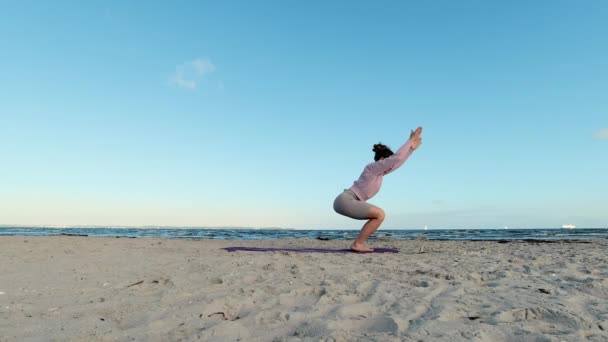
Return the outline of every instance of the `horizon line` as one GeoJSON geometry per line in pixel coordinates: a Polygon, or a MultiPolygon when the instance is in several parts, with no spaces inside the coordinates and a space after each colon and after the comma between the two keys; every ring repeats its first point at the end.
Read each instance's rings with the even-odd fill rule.
{"type": "MultiPolygon", "coordinates": [[[[361,228],[304,228],[282,227],[230,226],[180,226],[158,225],[26,225],[4,224],[0,224],[0,229],[5,228],[38,228],[61,229],[93,229],[97,228],[120,229],[219,229],[254,230],[358,230],[361,228]]],[[[561,227],[520,227],[498,228],[487,227],[483,228],[451,228],[447,227],[441,228],[429,228],[428,229],[420,228],[393,228],[379,229],[384,231],[391,230],[466,230],[483,230],[487,229],[494,230],[513,230],[536,229],[565,229],[561,227]]],[[[578,227],[575,229],[608,229],[608,226],[604,227],[578,227]]]]}

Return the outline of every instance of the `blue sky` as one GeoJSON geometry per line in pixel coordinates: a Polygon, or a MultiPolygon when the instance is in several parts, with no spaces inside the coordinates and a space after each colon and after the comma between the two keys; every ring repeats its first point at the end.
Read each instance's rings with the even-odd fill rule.
{"type": "Polygon", "coordinates": [[[369,202],[384,208],[388,216],[382,228],[422,228],[557,227],[567,223],[590,227],[608,227],[608,3],[600,1],[367,1],[200,1],[158,2],[132,1],[66,2],[2,1],[0,10],[0,224],[37,225],[140,225],[323,228],[359,228],[362,223],[333,213],[332,199],[357,178],[365,165],[373,160],[372,145],[381,141],[397,150],[415,126],[424,126],[424,143],[400,170],[386,177],[381,192],[369,202]]]}

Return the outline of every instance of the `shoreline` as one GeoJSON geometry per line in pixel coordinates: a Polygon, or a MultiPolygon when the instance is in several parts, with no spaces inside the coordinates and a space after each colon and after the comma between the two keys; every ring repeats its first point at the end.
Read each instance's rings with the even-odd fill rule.
{"type": "MultiPolygon", "coordinates": [[[[49,235],[0,235],[0,239],[45,238],[78,238],[83,237],[99,239],[146,239],[151,240],[156,239],[170,241],[198,241],[221,242],[229,242],[231,241],[256,243],[266,241],[278,242],[282,241],[286,241],[290,243],[299,242],[313,242],[317,243],[341,241],[348,241],[350,239],[317,237],[313,238],[296,238],[288,237],[255,239],[225,239],[198,237],[190,237],[144,236],[103,236],[72,233],[61,233],[49,235]]],[[[524,238],[502,239],[427,239],[425,235],[419,235],[423,238],[414,238],[402,239],[391,236],[377,236],[371,235],[370,240],[381,242],[393,241],[400,242],[423,242],[427,241],[436,242],[498,242],[508,241],[531,242],[537,241],[550,242],[556,241],[567,242],[589,241],[598,243],[607,242],[608,238],[602,237],[583,239],[546,239],[524,238]]]]}
{"type": "MultiPolygon", "coordinates": [[[[246,229],[127,229],[105,228],[71,228],[67,229],[43,228],[0,228],[0,236],[54,236],[58,235],[73,236],[96,236],[113,237],[117,236],[132,237],[154,237],[158,238],[238,240],[289,239],[354,240],[358,234],[360,230],[272,230],[246,229]]],[[[574,230],[552,229],[493,229],[479,230],[475,229],[463,230],[401,230],[379,229],[369,240],[375,240],[386,238],[402,240],[408,240],[425,237],[431,240],[483,241],[520,240],[552,241],[608,239],[608,229],[582,229],[574,230]]]]}
{"type": "MultiPolygon", "coordinates": [[[[472,242],[488,242],[505,243],[516,242],[539,243],[591,243],[597,241],[607,241],[608,237],[594,237],[545,239],[543,238],[502,238],[498,239],[470,238],[471,239],[463,238],[456,239],[442,238],[429,238],[423,234],[416,237],[408,238],[400,238],[386,235],[377,237],[372,235],[368,241],[392,240],[399,241],[439,241],[472,242]],[[422,239],[419,237],[425,237],[422,239]]],[[[279,238],[253,239],[219,239],[203,237],[182,237],[160,236],[108,236],[94,235],[75,233],[59,233],[57,234],[35,235],[28,235],[12,234],[0,235],[0,237],[54,237],[58,236],[77,237],[107,238],[152,239],[185,240],[192,240],[196,241],[200,240],[209,241],[252,241],[275,240],[309,240],[332,241],[350,241],[350,238],[328,238],[319,236],[315,238],[287,237],[279,238]]]]}
{"type": "Polygon", "coordinates": [[[304,248],[310,247],[344,248],[347,240],[285,239],[263,240],[216,240],[202,239],[59,236],[0,236],[0,341],[44,341],[49,340],[126,341],[130,340],[243,341],[424,341],[595,340],[608,340],[608,279],[607,240],[555,242],[519,241],[457,241],[376,239],[369,242],[372,247],[398,248],[400,252],[387,254],[263,252],[226,252],[222,247],[237,246],[304,248]]]}

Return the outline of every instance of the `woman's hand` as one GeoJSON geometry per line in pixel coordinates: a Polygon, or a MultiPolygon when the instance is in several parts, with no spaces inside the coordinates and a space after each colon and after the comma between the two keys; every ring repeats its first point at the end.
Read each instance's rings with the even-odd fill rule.
{"type": "Polygon", "coordinates": [[[422,143],[422,138],[418,136],[415,136],[409,139],[412,141],[410,149],[413,151],[417,149],[422,143]]]}
{"type": "Polygon", "coordinates": [[[423,127],[419,127],[415,130],[412,130],[410,136],[411,139],[413,137],[416,136],[420,137],[423,129],[421,128],[423,127]]]}
{"type": "Polygon", "coordinates": [[[417,149],[422,143],[421,132],[422,134],[422,127],[418,127],[415,131],[411,131],[410,137],[411,145],[410,149],[413,151],[417,149]]]}

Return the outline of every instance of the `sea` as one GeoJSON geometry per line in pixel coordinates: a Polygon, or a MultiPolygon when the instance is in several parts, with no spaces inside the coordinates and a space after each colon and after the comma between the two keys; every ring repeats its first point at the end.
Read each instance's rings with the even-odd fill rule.
{"type": "MultiPolygon", "coordinates": [[[[330,229],[326,230],[310,229],[262,229],[240,228],[219,228],[141,227],[134,228],[130,227],[73,227],[67,228],[45,227],[18,227],[2,226],[0,230],[0,236],[48,236],[57,235],[107,237],[146,238],[203,239],[234,240],[251,240],[301,238],[328,240],[352,240],[358,235],[359,230],[330,229]]],[[[402,229],[396,230],[385,230],[381,229],[371,236],[370,240],[385,238],[404,240],[411,240],[423,236],[430,240],[545,240],[549,241],[572,240],[608,239],[608,228],[600,229],[596,228],[552,229],[439,229],[417,230],[402,229]]]]}

